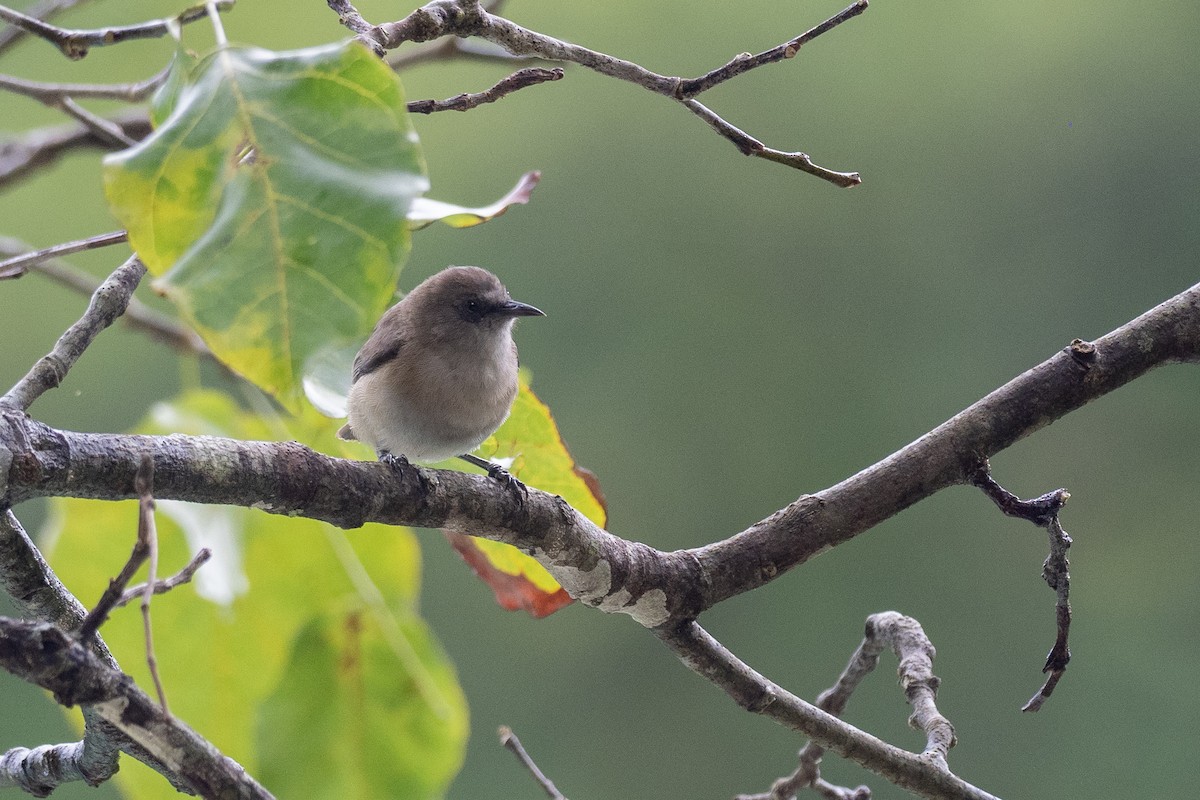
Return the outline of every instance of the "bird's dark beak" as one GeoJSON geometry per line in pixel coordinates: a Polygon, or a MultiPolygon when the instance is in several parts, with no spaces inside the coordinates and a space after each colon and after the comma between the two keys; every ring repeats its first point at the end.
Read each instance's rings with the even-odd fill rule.
{"type": "Polygon", "coordinates": [[[507,316],[517,317],[528,316],[545,316],[544,312],[534,306],[513,300],[509,300],[499,307],[499,312],[507,316]]]}

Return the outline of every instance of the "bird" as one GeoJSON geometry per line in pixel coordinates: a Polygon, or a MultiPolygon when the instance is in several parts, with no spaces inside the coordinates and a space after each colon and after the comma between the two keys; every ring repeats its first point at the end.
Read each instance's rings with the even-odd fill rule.
{"type": "Polygon", "coordinates": [[[491,477],[512,486],[524,487],[501,466],[471,454],[507,419],[518,390],[518,353],[512,333],[517,318],[545,316],[544,312],[531,305],[513,300],[500,280],[488,270],[473,266],[451,266],[424,280],[383,315],[354,360],[347,406],[348,422],[338,432],[339,438],[360,441],[374,448],[380,460],[402,469],[411,462],[432,463],[456,457],[485,469],[491,477]]]}

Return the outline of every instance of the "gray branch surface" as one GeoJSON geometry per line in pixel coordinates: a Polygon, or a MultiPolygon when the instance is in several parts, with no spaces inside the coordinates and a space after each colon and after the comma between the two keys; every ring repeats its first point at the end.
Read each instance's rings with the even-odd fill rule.
{"type": "Polygon", "coordinates": [[[482,476],[413,467],[400,473],[383,464],[327,457],[295,442],[251,442],[204,436],[150,436],[80,433],[54,429],[29,417],[23,410],[80,356],[93,336],[119,314],[141,275],[132,261],[110,276],[81,320],[58,342],[47,367],[36,368],[0,401],[0,507],[37,497],[60,496],[113,500],[136,497],[135,476],[145,455],[153,459],[157,498],[255,507],[271,513],[305,516],[350,529],[371,522],[445,529],[510,543],[540,560],[573,597],[607,612],[626,613],[658,635],[689,667],[719,686],[745,708],[767,715],[924,797],[991,797],[947,771],[944,758],[954,733],[931,705],[935,679],[920,670],[901,673],[918,723],[929,737],[925,754],[915,754],[887,744],[794,697],[736,659],[693,621],[708,607],[769,582],[818,553],[850,539],[944,487],[977,482],[985,459],[1064,415],[1163,364],[1200,360],[1200,284],[1182,293],[1094,342],[1076,341],[896,453],[825,491],[805,496],[740,533],[703,547],[666,553],[599,529],[560,498],[533,489],[520,501],[497,482],[482,476]]]}
{"type": "MultiPolygon", "coordinates": [[[[601,530],[561,499],[531,488],[524,503],[484,476],[414,467],[397,480],[396,472],[383,464],[331,458],[294,442],[251,442],[209,437],[96,434],[56,430],[25,415],[20,402],[0,410],[0,502],[15,504],[35,497],[62,496],[112,500],[136,497],[133,481],[142,452],[154,457],[158,498],[254,507],[276,514],[305,516],[351,529],[369,522],[446,529],[513,544],[541,561],[574,597],[603,611],[628,613],[648,628],[688,621],[723,600],[760,587],[817,554],[854,537],[943,488],[972,482],[980,462],[1064,415],[1163,364],[1200,359],[1200,288],[1199,284],[1092,343],[1092,354],[1082,362],[1071,346],[1024,373],[901,450],[828,489],[801,498],[738,534],[700,547],[667,553],[601,530]]],[[[58,371],[32,385],[46,387],[58,371]]]]}

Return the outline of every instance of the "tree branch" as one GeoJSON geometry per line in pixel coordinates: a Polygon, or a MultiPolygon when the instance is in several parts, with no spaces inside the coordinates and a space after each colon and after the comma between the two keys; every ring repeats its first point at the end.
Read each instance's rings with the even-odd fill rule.
{"type": "Polygon", "coordinates": [[[817,166],[805,153],[790,153],[769,148],[694,100],[694,96],[754,68],[792,58],[802,45],[866,10],[867,0],[858,0],[851,6],[801,35],[757,56],[743,54],[720,68],[693,79],[660,75],[637,64],[533,31],[488,11],[478,0],[433,0],[399,21],[371,26],[348,0],[328,0],[329,6],[338,13],[340,21],[357,34],[357,39],[380,55],[407,42],[426,42],[445,37],[478,37],[500,46],[513,55],[576,63],[605,75],[629,82],[684,104],[742,152],[804,171],[843,187],[855,186],[862,181],[858,174],[838,172],[817,166]]]}
{"type": "MultiPolygon", "coordinates": [[[[27,16],[46,21],[62,12],[83,4],[87,0],[41,0],[27,7],[24,12],[27,16]]],[[[28,35],[27,31],[15,25],[9,25],[0,30],[0,54],[20,41],[28,35]]]]}
{"type": "MultiPolygon", "coordinates": [[[[769,680],[738,659],[695,622],[657,628],[654,633],[691,669],[723,690],[743,709],[766,716],[790,729],[804,733],[815,741],[890,781],[923,797],[950,800],[995,800],[992,795],[962,780],[949,771],[944,760],[931,756],[929,747],[923,754],[914,754],[894,746],[856,728],[808,703],[769,680]]],[[[867,639],[880,648],[890,643],[888,637],[879,638],[872,629],[873,621],[880,627],[891,625],[902,615],[889,612],[868,620],[867,639]]],[[[914,696],[905,688],[911,703],[914,696]]],[[[902,680],[906,673],[902,664],[902,680]]],[[[924,674],[918,667],[916,674],[924,674]]]]}
{"type": "Polygon", "coordinates": [[[413,467],[400,482],[386,465],[325,457],[295,442],[249,442],[209,437],[161,437],[78,433],[51,429],[14,409],[0,413],[0,500],[15,503],[38,496],[68,496],[115,500],[133,497],[133,480],[142,452],[154,456],[157,498],[238,505],[324,520],[347,529],[370,521],[450,530],[513,544],[541,561],[573,597],[604,611],[626,613],[648,628],[690,620],[715,604],[768,583],[813,556],[854,537],[940,489],[969,482],[980,460],[1162,364],[1200,357],[1200,284],[1093,343],[1097,356],[1085,370],[1065,351],[1018,377],[895,454],[816,495],[807,495],[729,539],[689,550],[666,552],[604,532],[560,499],[532,488],[523,503],[487,477],[413,467]]]}
{"type": "MultiPolygon", "coordinates": [[[[17,786],[36,796],[44,796],[63,783],[80,779],[95,787],[117,772],[119,749],[127,752],[158,771],[176,788],[183,788],[180,778],[155,757],[89,708],[85,707],[83,713],[85,727],[83,739],[79,742],[43,746],[30,749],[18,747],[0,755],[0,787],[17,786]]],[[[0,516],[0,587],[11,597],[22,614],[52,624],[57,630],[74,631],[81,627],[87,610],[58,579],[11,511],[6,509],[0,516]]],[[[102,663],[117,670],[117,663],[98,634],[90,643],[91,650],[102,663]]]]}
{"type": "MultiPolygon", "coordinates": [[[[90,48],[111,45],[137,39],[160,38],[169,34],[173,27],[197,21],[207,16],[207,5],[201,4],[187,9],[172,17],[125,26],[116,26],[97,29],[79,30],[61,28],[4,6],[0,6],[0,19],[13,25],[58,47],[63,54],[74,61],[86,56],[90,48]]],[[[217,0],[214,4],[218,10],[227,10],[233,7],[234,0],[217,0]]]]}
{"type": "Polygon", "coordinates": [[[0,665],[13,674],[53,693],[59,704],[87,706],[131,739],[146,748],[164,765],[179,775],[190,791],[205,797],[242,798],[249,800],[266,800],[273,797],[238,765],[181,722],[169,716],[125,674],[105,663],[88,648],[49,623],[24,621],[0,617],[0,665]]]}
{"type": "MultiPolygon", "coordinates": [[[[218,360],[196,332],[176,320],[145,305],[136,296],[130,298],[122,319],[130,326],[145,333],[155,340],[171,346],[180,352],[209,359],[231,377],[237,377],[218,360]]],[[[36,272],[64,286],[87,296],[92,296],[104,282],[56,258],[52,258],[22,265],[19,269],[21,274],[30,271],[36,272]]],[[[0,256],[11,258],[30,253],[32,248],[26,243],[7,237],[0,237],[0,256]]],[[[19,277],[0,264],[0,280],[19,277]]]]}
{"type": "Polygon", "coordinates": [[[83,317],[66,331],[48,354],[38,361],[22,379],[0,399],[0,406],[27,410],[35,400],[48,390],[59,385],[70,369],[98,334],[114,322],[124,311],[135,288],[145,272],[145,266],[133,255],[123,266],[114,271],[96,291],[83,317]]]}
{"type": "Polygon", "coordinates": [[[172,66],[169,66],[148,79],[126,84],[81,84],[40,82],[27,80],[7,75],[0,75],[0,89],[32,98],[47,104],[53,104],[65,97],[110,99],[128,102],[140,102],[147,99],[166,79],[172,66]]]}
{"type": "MultiPolygon", "coordinates": [[[[73,150],[87,147],[106,149],[113,149],[111,141],[99,135],[90,127],[77,123],[76,124],[38,129],[0,141],[0,188],[7,187],[36,170],[53,165],[63,155],[73,150]]],[[[133,140],[141,140],[152,130],[144,109],[131,109],[107,119],[120,128],[124,135],[133,140]]]]}
{"type": "Polygon", "coordinates": [[[563,71],[559,69],[526,68],[510,75],[486,91],[477,93],[464,93],[442,101],[428,100],[411,101],[407,103],[407,110],[411,113],[428,114],[445,110],[466,111],[483,104],[494,102],[517,90],[549,81],[560,80],[563,76],[563,71]]]}

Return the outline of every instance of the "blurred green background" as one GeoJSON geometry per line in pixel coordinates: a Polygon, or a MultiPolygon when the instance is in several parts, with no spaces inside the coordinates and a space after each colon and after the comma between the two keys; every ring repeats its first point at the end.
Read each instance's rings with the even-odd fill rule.
{"type": "MultiPolygon", "coordinates": [[[[518,331],[522,357],[578,460],[600,475],[610,504],[612,532],[670,550],[727,537],[797,497],[836,482],[897,449],[1077,337],[1095,338],[1196,282],[1200,54],[1193,43],[1200,7],[1190,3],[879,3],[804,49],[795,60],[755,71],[704,95],[703,102],[773,147],[805,150],[822,166],[862,172],[864,185],[845,191],[780,166],[743,157],[684,109],[640,89],[568,65],[566,78],[467,113],[418,118],[436,198],[468,204],[492,201],[529,168],[544,171],[532,203],[476,230],[436,227],[417,234],[402,289],[450,263],[491,266],[516,295],[550,314],[518,331]]],[[[949,763],[964,778],[1004,797],[1165,797],[1189,795],[1196,777],[1200,590],[1197,404],[1200,371],[1171,366],[1079,411],[994,459],[997,479],[1025,497],[1065,485],[1073,495],[1062,522],[1073,537],[1073,664],[1044,710],[1033,716],[1018,711],[1041,683],[1040,665],[1053,639],[1053,596],[1039,578],[1046,547],[1042,531],[1002,516],[974,489],[949,489],[763,589],[715,608],[701,622],[752,666],[807,699],[831,684],[858,641],[866,615],[890,608],[918,617],[937,647],[941,706],[960,736],[949,763]]],[[[569,797],[722,797],[762,789],[791,769],[802,738],[738,708],[628,619],[574,606],[542,622],[503,612],[437,534],[427,533],[423,611],[457,664],[472,710],[473,741],[452,798],[537,798],[539,790],[494,739],[497,725],[509,724],[569,797]]],[[[740,52],[765,50],[821,21],[842,4],[751,1],[712,9],[685,1],[580,3],[512,0],[505,12],[521,24],[674,74],[694,76],[740,52]]],[[[32,409],[48,424],[93,432],[125,430],[194,369],[160,346],[120,327],[102,336],[61,386],[32,409]]],[[[43,246],[113,229],[100,197],[98,153],[82,153],[0,195],[0,232],[43,246]]],[[[82,310],[86,301],[33,276],[0,285],[0,383],[10,386],[82,310]]],[[[130,80],[154,73],[172,52],[168,42],[128,43],[69,63],[44,43],[28,41],[1,61],[0,71],[43,80],[130,80]]],[[[224,16],[231,39],[276,48],[307,46],[344,36],[326,4],[256,0],[224,16]]],[[[888,658],[850,704],[847,720],[908,749],[921,748],[888,658]]],[[[0,748],[63,740],[72,735],[49,700],[1,674],[0,748]]],[[[513,69],[503,63],[426,65],[403,76],[411,99],[482,90],[513,69]]],[[[73,27],[129,22],[178,10],[176,3],[88,5],[62,20],[73,27]]],[[[0,94],[0,125],[6,133],[60,119],[34,102],[0,94]]],[[[832,756],[825,777],[896,798],[904,793],[832,756]]],[[[100,276],[125,257],[114,250],[75,260],[100,276]]],[[[359,6],[373,22],[399,18],[406,9],[379,2],[359,6]]],[[[56,797],[112,797],[111,790],[70,786],[56,797]]],[[[44,508],[31,502],[16,513],[36,529],[44,508]]],[[[97,553],[127,552],[129,541],[96,541],[97,553]]],[[[195,25],[187,40],[201,47],[209,35],[195,25]]]]}

